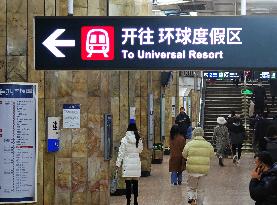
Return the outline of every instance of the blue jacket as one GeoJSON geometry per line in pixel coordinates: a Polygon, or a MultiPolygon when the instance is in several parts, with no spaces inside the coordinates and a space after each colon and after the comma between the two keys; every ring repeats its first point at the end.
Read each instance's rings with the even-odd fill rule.
{"type": "Polygon", "coordinates": [[[256,201],[256,205],[276,205],[277,203],[277,163],[275,163],[272,168],[268,171],[264,173],[263,173],[260,180],[256,179],[252,179],[249,186],[250,195],[253,200],[256,201]]]}

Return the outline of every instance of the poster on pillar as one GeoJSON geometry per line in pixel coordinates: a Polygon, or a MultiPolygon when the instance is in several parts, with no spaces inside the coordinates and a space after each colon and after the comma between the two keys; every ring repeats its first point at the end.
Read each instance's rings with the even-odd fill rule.
{"type": "Polygon", "coordinates": [[[37,201],[37,186],[36,188],[37,180],[37,156],[38,152],[37,148],[38,124],[38,115],[37,84],[29,83],[0,83],[0,151],[1,155],[0,160],[0,204],[15,203],[31,203],[37,201]]]}
{"type": "Polygon", "coordinates": [[[101,69],[110,70],[166,70],[170,69],[181,70],[207,70],[216,69],[240,70],[244,68],[251,69],[277,68],[277,54],[276,50],[277,40],[277,16],[203,16],[193,17],[179,16],[171,17],[163,16],[127,17],[66,17],[56,16],[54,17],[35,17],[34,45],[35,57],[34,61],[36,70],[97,70],[101,69]]]}

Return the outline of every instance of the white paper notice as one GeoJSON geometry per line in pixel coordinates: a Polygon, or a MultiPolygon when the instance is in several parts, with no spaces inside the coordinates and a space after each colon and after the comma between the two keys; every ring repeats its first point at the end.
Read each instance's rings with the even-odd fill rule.
{"type": "Polygon", "coordinates": [[[63,107],[63,128],[80,128],[80,104],[64,104],[63,107]]]}
{"type": "Polygon", "coordinates": [[[37,105],[36,84],[0,84],[0,151],[1,155],[0,160],[0,203],[17,203],[32,202],[36,201],[36,143],[37,131],[36,133],[37,123],[36,115],[37,105]]]}

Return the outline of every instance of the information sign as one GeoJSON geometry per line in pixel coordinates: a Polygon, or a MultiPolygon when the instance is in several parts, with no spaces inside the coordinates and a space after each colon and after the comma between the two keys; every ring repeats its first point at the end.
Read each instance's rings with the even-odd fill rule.
{"type": "Polygon", "coordinates": [[[11,203],[23,203],[36,202],[36,183],[37,143],[37,127],[38,129],[37,116],[38,105],[37,102],[37,84],[21,83],[11,84],[5,83],[0,85],[0,154],[1,152],[0,161],[0,203],[4,204],[11,203]]]}
{"type": "Polygon", "coordinates": [[[64,104],[63,107],[63,128],[80,128],[80,104],[64,104]]]}
{"type": "Polygon", "coordinates": [[[182,16],[176,17],[148,17],[35,17],[35,68],[39,70],[61,70],[80,69],[97,70],[101,69],[112,70],[127,70],[138,69],[165,70],[172,69],[181,70],[212,69],[216,68],[227,69],[252,69],[277,68],[277,54],[276,50],[277,40],[277,16],[212,16],[186,17],[182,16]]]}

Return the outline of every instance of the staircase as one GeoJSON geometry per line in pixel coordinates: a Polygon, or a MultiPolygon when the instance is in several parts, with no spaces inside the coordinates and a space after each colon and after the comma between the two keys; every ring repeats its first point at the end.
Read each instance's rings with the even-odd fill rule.
{"type": "MultiPolygon", "coordinates": [[[[270,86],[268,81],[264,81],[263,84],[266,90],[267,99],[266,104],[267,104],[269,109],[269,113],[268,118],[271,119],[275,116],[277,115],[277,97],[275,97],[275,105],[273,108],[272,103],[270,90],[270,86]]],[[[246,130],[248,131],[248,135],[250,139],[251,139],[254,134],[252,129],[249,128],[249,117],[251,117],[247,115],[247,125],[246,130]]],[[[253,90],[256,85],[257,85],[257,81],[250,83],[247,84],[247,87],[253,90]]],[[[250,96],[245,97],[248,99],[246,101],[247,105],[247,110],[249,107],[251,96],[250,96]]],[[[265,112],[267,111],[265,108],[265,112]]],[[[248,110],[247,111],[248,113],[248,110]]]]}
{"type": "Polygon", "coordinates": [[[217,125],[216,118],[221,116],[226,118],[230,114],[231,110],[235,110],[237,114],[242,114],[242,102],[243,98],[241,95],[241,87],[235,87],[231,80],[225,80],[219,81],[221,80],[216,80],[214,84],[206,82],[205,97],[204,120],[204,125],[205,137],[208,141],[212,141],[214,127],[217,125]]]}

